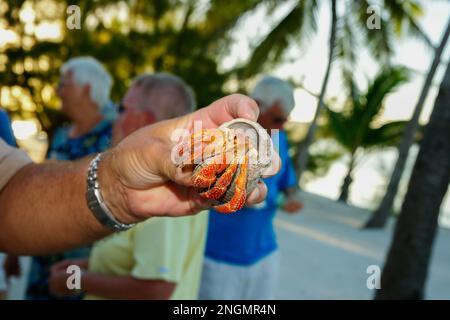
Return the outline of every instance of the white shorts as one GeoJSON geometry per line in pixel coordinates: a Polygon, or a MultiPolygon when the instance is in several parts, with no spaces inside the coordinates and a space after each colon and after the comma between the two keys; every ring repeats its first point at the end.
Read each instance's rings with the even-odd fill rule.
{"type": "Polygon", "coordinates": [[[4,271],[3,265],[5,257],[6,257],[4,253],[0,253],[0,292],[5,291],[7,291],[7,284],[6,277],[4,271]]]}
{"type": "Polygon", "coordinates": [[[200,286],[199,299],[204,300],[253,300],[265,300],[274,298],[276,288],[278,284],[280,263],[280,257],[279,250],[264,258],[258,262],[249,266],[241,266],[229,264],[205,258],[204,260],[201,285],[200,286]]]}

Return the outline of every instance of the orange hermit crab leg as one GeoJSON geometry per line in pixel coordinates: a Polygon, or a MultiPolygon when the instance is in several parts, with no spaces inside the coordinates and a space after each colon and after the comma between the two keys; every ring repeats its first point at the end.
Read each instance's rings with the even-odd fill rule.
{"type": "Polygon", "coordinates": [[[197,188],[208,188],[212,186],[217,179],[216,175],[222,172],[229,166],[225,163],[211,163],[209,164],[205,164],[200,167],[200,169],[193,171],[195,172],[192,177],[192,184],[197,188]]]}
{"type": "Polygon", "coordinates": [[[244,205],[246,198],[246,185],[247,181],[248,161],[248,156],[245,156],[244,162],[239,166],[240,170],[239,174],[235,181],[235,185],[236,185],[235,189],[234,194],[230,201],[222,205],[214,206],[215,210],[222,213],[230,213],[241,209],[244,205]]]}
{"type": "MultiPolygon", "coordinates": [[[[204,192],[200,193],[201,196],[208,199],[213,199],[217,200],[222,197],[227,190],[236,171],[238,166],[236,163],[232,163],[225,171],[222,175],[216,182],[212,188],[204,192]]],[[[227,166],[225,163],[225,167],[227,166]]]]}
{"type": "MultiPolygon", "coordinates": [[[[207,159],[206,161],[195,168],[192,178],[192,183],[195,187],[200,188],[209,188],[215,183],[217,179],[217,175],[223,172],[228,166],[227,159],[226,155],[230,153],[230,151],[227,152],[228,145],[225,139],[225,133],[221,132],[219,133],[223,134],[217,138],[213,135],[210,139],[210,141],[202,151],[203,151],[210,146],[214,148],[211,150],[206,150],[207,155],[208,157],[208,153],[213,154],[212,158],[207,159]]],[[[198,155],[193,154],[190,161],[206,156],[202,154],[198,155]]]]}
{"type": "MultiPolygon", "coordinates": [[[[233,138],[232,149],[225,151],[226,147],[224,144],[224,153],[219,156],[226,157],[222,160],[223,164],[219,167],[221,171],[226,170],[215,182],[214,186],[208,190],[199,194],[208,199],[213,199],[217,200],[221,198],[225,193],[229,187],[237,170],[238,166],[238,161],[236,160],[237,154],[237,146],[235,143],[236,139],[233,138]],[[230,159],[232,159],[230,166],[227,164],[230,159]]],[[[220,173],[218,169],[216,173],[220,173]]],[[[216,171],[216,168],[212,169],[216,171]]]]}

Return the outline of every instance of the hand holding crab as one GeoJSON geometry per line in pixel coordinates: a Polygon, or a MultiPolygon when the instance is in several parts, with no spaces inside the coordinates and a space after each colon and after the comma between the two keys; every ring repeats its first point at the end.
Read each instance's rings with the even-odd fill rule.
{"type": "Polygon", "coordinates": [[[243,207],[249,194],[254,190],[258,182],[270,167],[274,151],[271,139],[266,130],[255,122],[240,118],[225,123],[218,128],[200,130],[190,135],[178,148],[178,166],[182,168],[192,168],[191,184],[198,190],[201,197],[208,199],[216,210],[223,213],[235,212],[243,207]]]}

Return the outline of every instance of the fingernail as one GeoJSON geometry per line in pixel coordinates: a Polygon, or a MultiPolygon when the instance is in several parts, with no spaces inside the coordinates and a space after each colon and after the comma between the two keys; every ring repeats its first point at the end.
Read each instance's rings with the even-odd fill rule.
{"type": "Polygon", "coordinates": [[[251,111],[253,115],[253,119],[257,120],[256,119],[258,118],[259,114],[258,110],[254,108],[252,108],[251,111]]]}
{"type": "Polygon", "coordinates": [[[257,186],[252,193],[250,199],[248,199],[252,202],[256,200],[257,199],[259,199],[260,195],[260,188],[257,186]]]}

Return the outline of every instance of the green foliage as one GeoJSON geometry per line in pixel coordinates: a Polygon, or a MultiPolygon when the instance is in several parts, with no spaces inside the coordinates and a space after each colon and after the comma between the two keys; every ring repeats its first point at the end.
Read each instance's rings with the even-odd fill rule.
{"type": "Polygon", "coordinates": [[[309,160],[307,166],[306,171],[303,177],[306,184],[309,181],[326,175],[333,164],[345,154],[345,150],[333,141],[327,140],[317,141],[311,145],[310,150],[309,160]]]}
{"type": "MultiPolygon", "coordinates": [[[[382,69],[368,85],[366,90],[361,91],[351,77],[346,78],[348,97],[341,111],[337,112],[326,106],[323,121],[318,130],[318,135],[321,139],[313,144],[310,149],[310,160],[306,169],[305,179],[308,180],[325,175],[333,162],[348,153],[352,157],[351,166],[356,165],[356,157],[359,149],[370,150],[398,145],[407,121],[397,121],[380,124],[379,118],[383,111],[383,106],[387,96],[409,80],[409,70],[403,67],[395,66],[394,67],[382,69]]],[[[295,160],[298,156],[298,147],[302,142],[306,129],[299,124],[290,123],[286,130],[292,147],[290,151],[295,160]]]]}
{"type": "Polygon", "coordinates": [[[403,67],[393,67],[380,71],[364,92],[359,90],[352,79],[349,79],[348,84],[349,97],[345,103],[344,109],[340,112],[334,111],[328,107],[326,109],[326,117],[327,123],[325,131],[328,136],[333,138],[350,153],[354,155],[358,148],[371,149],[397,145],[400,140],[406,121],[400,121],[392,122],[381,125],[378,124],[379,117],[383,110],[383,105],[386,97],[409,79],[409,71],[403,67]]]}
{"type": "Polygon", "coordinates": [[[269,33],[259,44],[253,51],[249,61],[242,71],[243,78],[247,78],[256,74],[264,64],[274,64],[280,61],[282,54],[293,41],[300,42],[300,39],[304,39],[306,34],[310,34],[316,31],[317,27],[316,16],[316,12],[318,8],[318,4],[316,0],[300,1],[294,7],[269,33]]]}
{"type": "MultiPolygon", "coordinates": [[[[418,37],[432,47],[429,40],[420,28],[417,20],[422,14],[422,8],[417,0],[385,0],[381,1],[363,0],[342,0],[344,12],[338,12],[338,17],[336,33],[336,48],[334,58],[340,59],[343,64],[345,72],[355,67],[357,60],[357,51],[364,47],[368,48],[373,57],[384,64],[388,64],[393,52],[394,35],[400,36],[409,35],[418,37]],[[380,29],[367,29],[367,22],[369,13],[368,9],[373,6],[381,9],[380,16],[380,29]]],[[[253,51],[247,63],[239,70],[241,78],[245,79],[254,76],[257,72],[281,62],[285,51],[292,45],[301,45],[317,32],[317,15],[321,4],[328,1],[310,0],[298,0],[289,13],[276,24],[260,41],[253,51]]],[[[278,3],[283,4],[284,0],[278,3]]]]}
{"type": "Polygon", "coordinates": [[[214,0],[208,10],[201,15],[203,8],[194,0],[169,0],[147,1],[141,0],[121,2],[105,0],[95,1],[80,0],[76,1],[43,0],[14,1],[8,0],[0,5],[0,23],[5,26],[4,30],[13,31],[17,36],[17,40],[0,47],[0,63],[5,62],[0,68],[0,87],[14,94],[4,106],[12,113],[22,118],[37,117],[46,131],[50,132],[64,120],[58,112],[59,101],[55,92],[59,76],[59,68],[68,59],[75,56],[88,55],[94,56],[104,64],[113,76],[114,82],[111,98],[116,102],[120,101],[134,77],[143,72],[163,71],[179,75],[195,90],[199,107],[207,105],[212,101],[224,95],[223,84],[229,79],[229,74],[223,74],[217,69],[220,57],[217,53],[219,47],[223,49],[229,44],[226,40],[227,32],[235,25],[242,14],[255,8],[260,1],[228,1],[214,0]],[[67,10],[68,5],[78,5],[81,10],[81,29],[66,29],[67,10]],[[61,33],[60,37],[48,38],[37,35],[36,30],[41,23],[57,24],[61,33]],[[29,6],[35,15],[34,26],[20,15],[29,6]],[[118,17],[121,11],[129,12],[125,20],[118,17]]]}
{"type": "MultiPolygon", "coordinates": [[[[348,20],[348,24],[352,26],[349,30],[353,33],[359,46],[365,44],[372,56],[381,62],[388,63],[393,52],[394,36],[400,37],[407,36],[412,36],[424,41],[431,49],[433,47],[429,39],[421,29],[418,24],[418,20],[424,13],[419,1],[415,0],[384,0],[380,2],[365,0],[358,0],[356,1],[350,1],[343,19],[348,20]],[[380,28],[370,29],[366,27],[368,12],[380,14],[380,28]],[[369,10],[369,8],[381,8],[381,12],[374,12],[369,10]]],[[[349,33],[344,31],[343,36],[346,37],[349,33]]]]}

